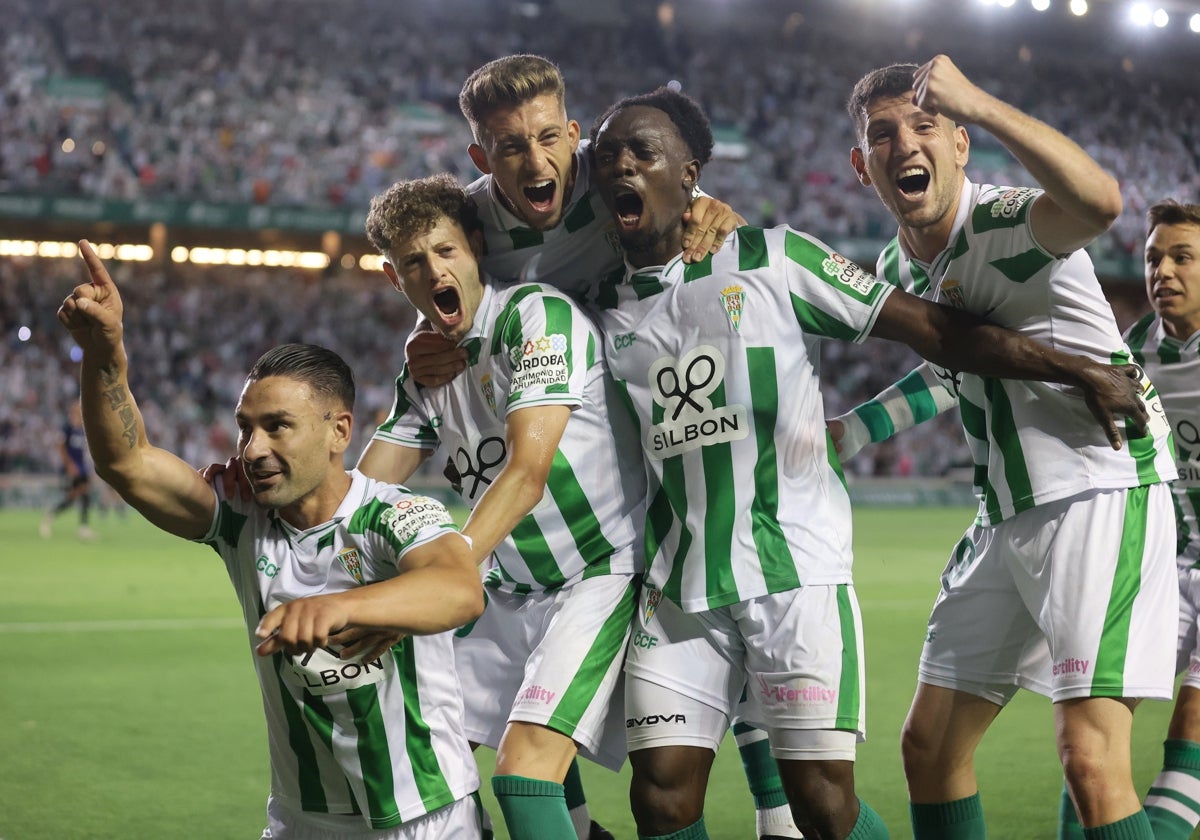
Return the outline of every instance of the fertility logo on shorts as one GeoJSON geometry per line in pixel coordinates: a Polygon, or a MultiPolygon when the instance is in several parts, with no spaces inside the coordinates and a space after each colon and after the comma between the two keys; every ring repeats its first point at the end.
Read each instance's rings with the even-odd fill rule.
{"type": "Polygon", "coordinates": [[[649,379],[655,403],[663,407],[662,422],[647,428],[645,448],[651,458],[664,459],[709,445],[744,439],[749,433],[746,408],[741,405],[713,405],[711,397],[724,382],[725,360],[719,349],[709,345],[700,345],[679,358],[663,357],[652,364],[649,370],[649,379]]]}
{"type": "Polygon", "coordinates": [[[721,292],[722,303],[731,327],[736,332],[740,332],[740,325],[744,311],[746,298],[744,288],[738,284],[724,288],[721,292]]]}
{"type": "Polygon", "coordinates": [[[336,559],[357,582],[361,584],[364,581],[361,555],[356,548],[352,547],[344,550],[337,555],[336,559]]]}

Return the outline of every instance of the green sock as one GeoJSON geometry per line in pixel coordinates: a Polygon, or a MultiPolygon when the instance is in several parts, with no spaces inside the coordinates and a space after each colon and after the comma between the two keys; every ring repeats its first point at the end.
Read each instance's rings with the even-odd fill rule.
{"type": "Polygon", "coordinates": [[[775,759],[771,756],[769,743],[765,732],[761,730],[743,723],[737,723],[732,727],[750,791],[753,797],[756,809],[766,809],[788,804],[775,759]]]}
{"type": "Polygon", "coordinates": [[[1141,810],[1116,822],[1101,826],[1083,829],[1084,837],[1088,840],[1156,840],[1145,811],[1141,810]]]}
{"type": "Polygon", "coordinates": [[[701,817],[697,822],[678,831],[665,835],[644,835],[639,832],[637,836],[639,840],[709,840],[709,836],[706,830],[703,817],[701,817]]]}
{"type": "Polygon", "coordinates": [[[566,805],[577,836],[578,840],[588,840],[591,820],[588,808],[577,759],[573,759],[566,773],[563,784],[566,805]]]}
{"type": "Polygon", "coordinates": [[[1156,840],[1186,840],[1200,821],[1200,744],[1182,739],[1169,739],[1164,742],[1164,758],[1163,769],[1152,784],[1145,801],[1145,811],[1151,825],[1156,840]]]}
{"type": "Polygon", "coordinates": [[[890,835],[886,826],[878,814],[865,802],[859,799],[860,812],[856,823],[846,840],[890,840],[890,835]]]}
{"type": "Polygon", "coordinates": [[[979,793],[972,796],[950,802],[931,804],[910,803],[910,814],[915,840],[986,840],[986,831],[979,793]]]}
{"type": "Polygon", "coordinates": [[[1082,827],[1067,787],[1064,781],[1060,799],[1058,840],[1083,840],[1084,836],[1082,827]]]}
{"type": "Polygon", "coordinates": [[[563,784],[511,775],[501,775],[492,777],[492,787],[502,811],[512,840],[575,840],[576,836],[566,805],[563,784]]]}

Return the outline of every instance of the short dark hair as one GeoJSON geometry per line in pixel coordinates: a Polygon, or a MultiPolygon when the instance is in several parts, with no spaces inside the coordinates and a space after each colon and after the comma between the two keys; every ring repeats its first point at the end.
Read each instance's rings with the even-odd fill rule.
{"type": "Polygon", "coordinates": [[[552,95],[565,110],[565,85],[559,68],[545,57],[529,54],[517,54],[496,59],[475,70],[466,80],[459,95],[460,110],[468,121],[477,142],[484,142],[481,127],[491,113],[502,107],[517,107],[539,96],[552,95]]]}
{"type": "Polygon", "coordinates": [[[306,384],[315,392],[340,402],[346,410],[353,411],[355,399],[355,387],[353,373],[344,360],[335,352],[319,345],[292,343],[278,346],[266,352],[255,362],[246,379],[247,383],[275,376],[290,378],[306,384]]]}
{"type": "Polygon", "coordinates": [[[1147,219],[1148,223],[1147,236],[1159,225],[1168,225],[1191,224],[1200,226],[1200,205],[1182,203],[1172,199],[1164,199],[1151,206],[1147,212],[1147,219]]]}
{"type": "Polygon", "coordinates": [[[475,205],[469,198],[460,184],[451,175],[443,173],[420,179],[397,182],[384,193],[372,198],[365,226],[369,241],[382,254],[387,255],[395,242],[410,239],[431,230],[443,216],[457,222],[467,234],[483,228],[475,205]]]}
{"type": "Polygon", "coordinates": [[[692,156],[703,167],[711,159],[714,143],[710,122],[700,105],[687,95],[664,86],[651,92],[625,98],[612,105],[596,119],[589,133],[593,145],[601,127],[615,112],[631,107],[640,106],[652,107],[664,112],[672,121],[692,156]]]}
{"type": "Polygon", "coordinates": [[[871,104],[880,99],[889,99],[912,94],[914,75],[919,68],[916,64],[906,63],[895,63],[869,72],[856,83],[847,101],[846,108],[855,125],[856,138],[861,141],[865,132],[868,110],[871,104]]]}

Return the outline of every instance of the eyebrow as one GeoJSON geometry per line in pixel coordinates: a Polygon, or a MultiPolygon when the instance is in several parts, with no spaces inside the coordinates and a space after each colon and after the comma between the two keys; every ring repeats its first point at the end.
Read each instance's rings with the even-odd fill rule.
{"type": "MultiPolygon", "coordinates": [[[[259,418],[259,422],[264,422],[295,419],[295,415],[288,411],[283,410],[270,412],[263,415],[259,418]]],[[[242,422],[247,420],[247,416],[239,410],[235,415],[237,421],[242,422]]]]}

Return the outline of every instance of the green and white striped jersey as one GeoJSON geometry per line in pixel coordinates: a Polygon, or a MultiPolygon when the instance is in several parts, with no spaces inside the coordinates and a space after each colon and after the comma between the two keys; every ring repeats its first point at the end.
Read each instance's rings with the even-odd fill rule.
{"type": "MultiPolygon", "coordinates": [[[[966,180],[948,246],[929,265],[910,258],[895,238],[878,258],[879,277],[920,296],[980,315],[1060,350],[1113,364],[1131,359],[1085,250],[1078,250],[1061,259],[1045,251],[1035,240],[1028,221],[1029,209],[1043,190],[975,185],[966,180]]],[[[1143,395],[1152,418],[1150,437],[1125,439],[1122,449],[1114,452],[1078,390],[1052,383],[987,378],[963,373],[959,386],[960,417],[975,464],[975,490],[980,499],[978,523],[989,526],[1034,506],[1090,490],[1132,487],[1175,479],[1169,426],[1163,420],[1158,396],[1148,381],[1143,395]]]]}
{"type": "Polygon", "coordinates": [[[591,158],[586,140],[581,142],[575,156],[576,175],[571,194],[565,203],[562,221],[551,230],[535,231],[508,210],[498,195],[490,175],[482,176],[467,187],[467,192],[477,207],[485,234],[485,247],[481,265],[488,274],[503,282],[537,282],[547,284],[578,298],[599,278],[620,267],[623,259],[612,218],[594,185],[591,158]]]}
{"type": "Polygon", "coordinates": [[[631,270],[604,280],[593,293],[611,373],[635,419],[651,480],[645,534],[648,581],[689,613],[707,610],[806,585],[848,583],[852,577],[850,504],[826,430],[818,378],[816,344],[821,336],[859,342],[869,333],[891,289],[808,235],[782,227],[770,230],[742,226],[728,237],[719,253],[689,267],[678,256],[665,266],[631,270]]]}
{"type": "Polygon", "coordinates": [[[1200,417],[1200,333],[1194,334],[1184,342],[1166,335],[1161,319],[1151,312],[1131,326],[1125,336],[1135,359],[1145,370],[1157,389],[1173,434],[1179,478],[1172,485],[1175,503],[1178,534],[1177,548],[1180,564],[1190,567],[1200,561],[1200,417]]]}
{"type": "MultiPolygon", "coordinates": [[[[273,795],[298,811],[316,814],[359,815],[370,828],[388,828],[422,816],[475,792],[480,782],[463,726],[463,697],[453,662],[452,632],[406,638],[377,660],[344,662],[325,649],[303,658],[278,653],[268,658],[252,655],[262,694],[267,723],[273,795]]],[[[253,633],[262,616],[275,606],[302,597],[342,591],[398,576],[398,562],[409,550],[456,531],[446,508],[435,500],[372,480],[353,470],[351,488],[331,520],[302,532],[249,500],[224,499],[219,482],[214,484],[218,503],[212,526],[202,540],[221,555],[244,612],[251,649],[259,642],[253,633]]]]}
{"type": "Polygon", "coordinates": [[[566,405],[573,408],[552,465],[543,499],[495,550],[496,563],[485,578],[485,585],[515,592],[552,589],[580,576],[641,571],[639,532],[645,486],[644,470],[630,445],[633,433],[623,412],[608,410],[617,398],[606,369],[595,326],[568,297],[538,284],[498,285],[485,278],[483,295],[470,332],[459,342],[468,352],[468,368],[447,385],[426,390],[410,378],[407,365],[396,381],[396,397],[390,417],[376,430],[374,441],[431,450],[444,444],[461,477],[463,498],[472,509],[507,462],[505,426],[509,413],[536,405],[566,405]]]}

